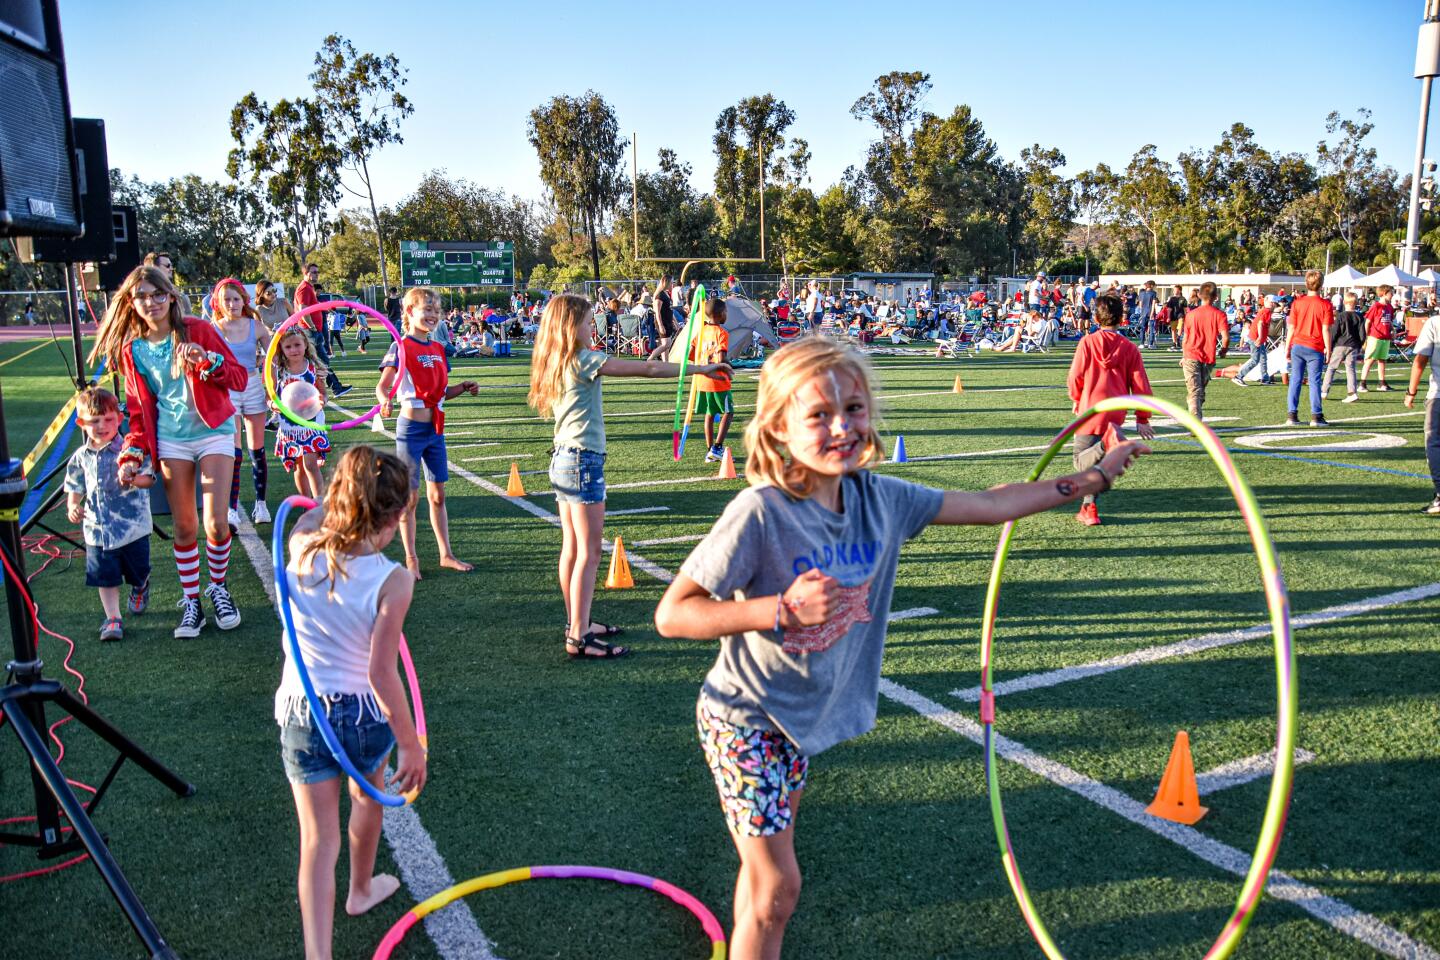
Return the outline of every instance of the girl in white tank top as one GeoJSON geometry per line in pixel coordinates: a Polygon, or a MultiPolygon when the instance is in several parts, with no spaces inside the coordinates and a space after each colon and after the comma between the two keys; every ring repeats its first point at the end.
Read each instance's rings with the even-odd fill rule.
{"type": "MultiPolygon", "coordinates": [[[[401,794],[422,788],[426,778],[426,762],[397,666],[400,639],[413,588],[412,574],[381,553],[393,539],[411,498],[407,467],[395,456],[358,444],[341,456],[322,506],[307,512],[293,528],[286,571],[296,636],[305,667],[346,755],[371,783],[383,790],[385,766],[393,745],[399,748],[391,786],[401,794]]],[[[343,772],[315,727],[289,644],[282,639],[285,661],[273,711],[281,730],[282,759],[294,796],[300,828],[299,902],[307,956],[331,956],[335,891],[335,861],[341,841],[339,802],[343,772]]],[[[360,790],[351,790],[351,867],[346,909],[352,916],[366,912],[399,889],[396,877],[373,873],[384,808],[360,790]]]]}

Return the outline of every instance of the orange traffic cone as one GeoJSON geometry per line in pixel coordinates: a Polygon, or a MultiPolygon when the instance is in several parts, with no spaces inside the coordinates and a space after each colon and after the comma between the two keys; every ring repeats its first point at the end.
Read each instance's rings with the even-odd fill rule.
{"type": "Polygon", "coordinates": [[[1146,812],[1157,817],[1188,825],[1196,823],[1208,812],[1208,808],[1200,806],[1196,779],[1187,731],[1179,731],[1176,737],[1169,760],[1154,801],[1146,808],[1146,812]]]}
{"type": "Polygon", "coordinates": [[[953,393],[960,394],[964,392],[962,381],[960,376],[956,375],[953,388],[953,393]]]}
{"type": "Polygon", "coordinates": [[[736,479],[737,477],[732,454],[731,449],[726,446],[717,479],[736,479]]]}
{"type": "Polygon", "coordinates": [[[626,556],[623,543],[623,537],[616,536],[611,563],[605,585],[609,589],[615,589],[634,588],[634,583],[626,556]]]}
{"type": "Polygon", "coordinates": [[[518,469],[518,464],[512,461],[511,469],[506,491],[506,495],[512,497],[522,497],[526,496],[526,492],[523,486],[518,469]]]}

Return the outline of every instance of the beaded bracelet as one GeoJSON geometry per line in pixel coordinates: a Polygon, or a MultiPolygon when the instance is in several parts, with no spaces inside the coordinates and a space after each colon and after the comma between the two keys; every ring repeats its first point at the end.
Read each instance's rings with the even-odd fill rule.
{"type": "Polygon", "coordinates": [[[210,362],[209,366],[199,372],[199,376],[202,380],[206,380],[219,369],[222,364],[224,359],[223,355],[217,352],[207,352],[206,357],[210,362]]]}

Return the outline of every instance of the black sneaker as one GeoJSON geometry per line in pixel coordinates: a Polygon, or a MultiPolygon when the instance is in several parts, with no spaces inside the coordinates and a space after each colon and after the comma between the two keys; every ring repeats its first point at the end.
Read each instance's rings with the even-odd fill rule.
{"type": "Polygon", "coordinates": [[[183,598],[176,604],[182,611],[181,619],[174,631],[173,636],[178,639],[188,639],[198,637],[206,623],[199,598],[183,598]]]}
{"type": "Polygon", "coordinates": [[[1437,494],[1435,498],[1426,507],[1422,508],[1422,513],[1433,516],[1440,516],[1440,494],[1437,494]]]}
{"type": "Polygon", "coordinates": [[[1309,425],[1313,428],[1327,427],[1331,424],[1323,417],[1323,415],[1313,415],[1309,425]]]}
{"type": "Polygon", "coordinates": [[[241,616],[225,584],[212,582],[205,590],[205,596],[210,600],[215,612],[217,626],[223,630],[230,630],[240,625],[241,621],[241,616]]]}
{"type": "Polygon", "coordinates": [[[342,385],[334,391],[335,397],[344,397],[354,389],[353,385],[342,385]]]}

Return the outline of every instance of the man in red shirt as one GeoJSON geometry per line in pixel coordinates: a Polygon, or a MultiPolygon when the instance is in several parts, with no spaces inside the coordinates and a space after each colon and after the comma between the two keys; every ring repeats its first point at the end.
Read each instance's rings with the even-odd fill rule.
{"type": "Polygon", "coordinates": [[[1299,426],[1298,408],[1302,378],[1309,378],[1311,411],[1310,427],[1328,427],[1322,411],[1322,376],[1331,348],[1331,328],[1334,322],[1334,308],[1330,301],[1319,294],[1322,278],[1320,271],[1311,269],[1306,275],[1307,294],[1293,301],[1288,319],[1289,334],[1288,338],[1290,359],[1287,426],[1299,426]]]}
{"type": "Polygon", "coordinates": [[[1246,331],[1246,337],[1252,344],[1251,358],[1238,370],[1232,381],[1237,386],[1247,386],[1245,376],[1258,365],[1260,373],[1258,382],[1266,384],[1271,383],[1267,367],[1268,350],[1267,346],[1275,299],[1273,295],[1267,295],[1246,331]]]}
{"type": "Polygon", "coordinates": [[[1186,313],[1182,366],[1187,386],[1187,405],[1192,415],[1202,419],[1206,389],[1213,373],[1217,358],[1228,354],[1229,322],[1227,315],[1213,305],[1218,293],[1216,285],[1208,280],[1199,287],[1198,295],[1202,305],[1186,313]]]}
{"type": "MultiPolygon", "coordinates": [[[[319,358],[327,371],[327,384],[331,397],[345,396],[353,387],[342,384],[331,367],[331,356],[329,350],[329,335],[325,328],[325,311],[319,309],[306,317],[311,328],[309,332],[319,358]]],[[[315,287],[318,281],[319,269],[315,263],[306,263],[302,271],[303,281],[296,287],[293,300],[296,312],[319,303],[315,287]]]]}

